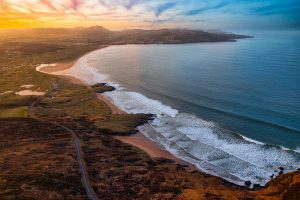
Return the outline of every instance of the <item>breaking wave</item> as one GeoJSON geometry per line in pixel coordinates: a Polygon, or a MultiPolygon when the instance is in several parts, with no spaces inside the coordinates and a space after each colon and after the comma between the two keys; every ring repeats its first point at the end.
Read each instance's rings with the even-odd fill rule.
{"type": "MultiPolygon", "coordinates": [[[[184,160],[193,164],[203,171],[223,178],[231,182],[242,185],[248,180],[256,184],[264,185],[274,176],[278,175],[279,168],[283,167],[285,172],[294,171],[300,167],[299,163],[300,159],[299,149],[295,150],[283,149],[283,148],[262,143],[222,128],[211,122],[202,119],[194,115],[186,113],[181,113],[177,110],[158,101],[149,98],[139,93],[130,91],[111,81],[107,82],[118,89],[114,91],[105,93],[113,102],[117,106],[128,113],[148,113],[155,114],[156,118],[148,124],[139,127],[140,131],[145,134],[148,138],[159,144],[171,153],[184,160]]],[[[92,84],[109,80],[109,76],[97,73],[95,69],[88,65],[88,56],[83,56],[67,73],[89,84],[92,84]]]]}

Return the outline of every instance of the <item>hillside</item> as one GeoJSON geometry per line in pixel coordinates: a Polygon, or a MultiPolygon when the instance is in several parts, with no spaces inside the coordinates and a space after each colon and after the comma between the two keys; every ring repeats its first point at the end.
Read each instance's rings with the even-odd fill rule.
{"type": "Polygon", "coordinates": [[[154,41],[167,43],[189,41],[202,41],[222,39],[227,41],[244,37],[235,35],[225,34],[220,35],[210,34],[199,31],[175,30],[162,30],[152,31],[136,30],[113,32],[100,27],[94,27],[87,29],[42,29],[22,30],[8,34],[11,30],[2,31],[1,42],[4,38],[4,31],[7,39],[4,43],[0,43],[0,71],[2,75],[0,82],[0,166],[0,199],[87,199],[85,188],[82,182],[74,138],[64,127],[71,129],[80,138],[82,154],[90,185],[99,199],[176,199],[180,200],[199,199],[266,199],[284,199],[295,200],[299,197],[300,185],[299,179],[300,171],[284,174],[275,178],[264,187],[260,187],[254,190],[244,187],[237,186],[220,178],[190,169],[186,166],[164,158],[152,158],[140,149],[117,140],[112,136],[135,133],[136,126],[148,120],[149,116],[145,115],[123,114],[114,114],[108,105],[96,97],[97,92],[108,89],[102,86],[93,88],[71,82],[68,78],[44,74],[36,71],[35,66],[44,63],[67,63],[75,60],[83,55],[96,49],[103,48],[102,43],[108,44],[112,41],[119,42],[123,39],[128,42],[137,43],[154,41]],[[30,83],[32,90],[47,93],[41,98],[34,96],[22,96],[14,94],[30,83]],[[90,43],[91,37],[95,39],[98,43],[90,43]]]}
{"type": "Polygon", "coordinates": [[[125,43],[140,44],[171,44],[192,43],[211,42],[234,41],[237,39],[247,38],[250,36],[245,36],[233,34],[225,33],[212,33],[199,30],[174,29],[173,29],[163,29],[159,30],[130,30],[117,32],[113,32],[113,38],[111,42],[114,44],[116,43],[127,44],[125,43]]]}
{"type": "Polygon", "coordinates": [[[80,28],[55,28],[25,29],[8,29],[0,30],[0,41],[10,42],[25,41],[30,42],[45,41],[53,43],[63,42],[64,43],[93,43],[110,45],[111,44],[170,44],[191,43],[210,42],[233,41],[237,39],[246,38],[250,36],[245,36],[228,33],[218,32],[213,33],[199,30],[173,29],[149,30],[139,30],[137,29],[133,30],[111,31],[100,26],[94,26],[96,27],[80,28]]]}

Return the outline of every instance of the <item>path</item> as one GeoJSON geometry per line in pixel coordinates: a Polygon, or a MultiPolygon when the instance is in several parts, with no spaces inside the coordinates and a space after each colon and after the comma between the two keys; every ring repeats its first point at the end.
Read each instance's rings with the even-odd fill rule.
{"type": "MultiPolygon", "coordinates": [[[[58,123],[48,122],[46,122],[52,124],[61,128],[67,131],[72,137],[74,141],[76,150],[77,160],[79,164],[79,167],[83,184],[88,197],[92,200],[99,200],[96,196],[94,191],[90,185],[88,178],[89,178],[88,175],[84,160],[82,157],[82,153],[81,144],[80,140],[73,130],[65,126],[58,123]]],[[[37,120],[42,121],[44,121],[35,116],[33,109],[37,103],[41,101],[45,96],[49,96],[50,95],[57,90],[58,90],[58,86],[55,82],[51,82],[51,89],[47,94],[42,97],[37,98],[30,106],[29,109],[28,116],[37,120]]]]}

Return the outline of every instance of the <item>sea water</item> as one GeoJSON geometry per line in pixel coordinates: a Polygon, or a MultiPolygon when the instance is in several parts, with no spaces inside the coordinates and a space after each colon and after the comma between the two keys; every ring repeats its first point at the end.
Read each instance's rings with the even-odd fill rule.
{"type": "Polygon", "coordinates": [[[195,165],[200,169],[208,173],[222,177],[232,182],[243,185],[246,180],[263,185],[279,172],[279,167],[283,167],[286,171],[293,171],[300,167],[300,32],[295,31],[287,32],[282,31],[278,32],[269,31],[262,33],[253,33],[254,38],[244,39],[232,42],[168,45],[134,45],[112,46],[96,51],[81,58],[69,72],[91,84],[95,82],[107,81],[118,89],[113,92],[105,93],[112,99],[115,104],[128,113],[148,113],[157,114],[155,120],[139,128],[145,135],[175,155],[195,165]]]}

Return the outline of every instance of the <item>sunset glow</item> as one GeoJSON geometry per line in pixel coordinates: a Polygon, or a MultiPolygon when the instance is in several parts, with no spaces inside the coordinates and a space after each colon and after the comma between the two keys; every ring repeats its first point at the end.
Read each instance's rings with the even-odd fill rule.
{"type": "Polygon", "coordinates": [[[84,26],[101,25],[111,29],[146,28],[176,27],[199,28],[239,28],[243,25],[243,28],[264,27],[291,27],[299,26],[299,18],[300,8],[299,3],[295,0],[286,1],[282,0],[271,1],[271,0],[262,1],[256,0],[252,1],[222,0],[203,1],[195,0],[115,0],[17,0],[0,0],[0,28],[21,27],[65,27],[84,26]]]}

